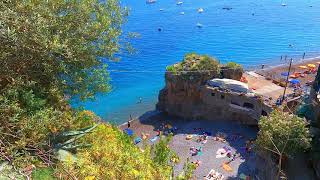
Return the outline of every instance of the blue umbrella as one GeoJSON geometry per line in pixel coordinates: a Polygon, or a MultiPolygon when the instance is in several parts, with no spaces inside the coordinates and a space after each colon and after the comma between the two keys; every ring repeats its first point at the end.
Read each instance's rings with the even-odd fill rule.
{"type": "Polygon", "coordinates": [[[299,84],[300,82],[301,81],[297,79],[296,79],[289,80],[290,83],[295,84],[299,84]]]}
{"type": "Polygon", "coordinates": [[[284,76],[289,76],[289,72],[282,72],[281,75],[284,76]]]}
{"type": "Polygon", "coordinates": [[[134,132],[132,129],[127,128],[123,130],[125,131],[124,132],[129,136],[133,136],[134,132]]]}

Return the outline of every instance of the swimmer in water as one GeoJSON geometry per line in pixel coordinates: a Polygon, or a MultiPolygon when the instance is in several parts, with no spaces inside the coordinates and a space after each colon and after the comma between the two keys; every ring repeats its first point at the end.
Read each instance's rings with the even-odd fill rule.
{"type": "Polygon", "coordinates": [[[138,104],[142,103],[142,98],[140,96],[138,103],[137,101],[138,104]]]}
{"type": "Polygon", "coordinates": [[[159,33],[161,31],[163,30],[160,28],[158,28],[159,33]]]}

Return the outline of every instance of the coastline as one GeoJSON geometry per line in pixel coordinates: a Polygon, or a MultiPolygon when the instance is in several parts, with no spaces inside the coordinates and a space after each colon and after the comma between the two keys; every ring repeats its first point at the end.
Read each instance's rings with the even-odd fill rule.
{"type": "MultiPolygon", "coordinates": [[[[266,77],[271,74],[271,76],[272,74],[274,79],[281,78],[280,76],[281,72],[285,72],[288,71],[289,62],[285,63],[280,63],[276,65],[270,66],[268,68],[252,70],[259,74],[263,76],[266,77]]],[[[292,63],[292,67],[291,71],[292,73],[300,69],[297,66],[309,64],[314,64],[318,66],[317,62],[320,62],[320,56],[316,56],[314,57],[303,59],[299,59],[299,60],[292,63]]],[[[130,121],[131,125],[132,123],[137,124],[134,122],[139,121],[149,121],[150,118],[157,115],[161,114],[162,113],[156,110],[151,110],[139,116],[133,117],[134,118],[130,121]]],[[[314,79],[315,75],[310,74],[308,77],[302,78],[304,79],[300,78],[303,84],[308,82],[309,81],[314,79]]],[[[124,129],[127,125],[127,121],[125,121],[125,122],[118,125],[119,129],[124,129]]],[[[246,70],[247,73],[251,70],[246,70]]]]}

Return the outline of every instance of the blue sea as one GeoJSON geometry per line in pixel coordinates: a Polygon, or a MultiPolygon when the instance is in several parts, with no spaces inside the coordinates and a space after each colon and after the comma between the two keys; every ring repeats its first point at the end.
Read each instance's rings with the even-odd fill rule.
{"type": "Polygon", "coordinates": [[[274,64],[285,63],[280,61],[280,56],[285,55],[298,59],[306,52],[306,57],[320,56],[320,0],[198,0],[183,0],[183,5],[176,5],[176,0],[158,0],[153,4],[148,4],[143,0],[123,0],[122,5],[130,8],[130,14],[123,30],[125,34],[129,32],[135,32],[140,34],[140,38],[130,40],[136,51],[134,55],[122,54],[120,62],[109,62],[110,75],[112,79],[111,83],[113,88],[111,93],[96,95],[96,100],[83,103],[84,108],[94,111],[105,120],[113,123],[120,124],[127,121],[130,115],[136,117],[155,108],[159,91],[164,87],[164,74],[166,66],[180,61],[185,53],[192,52],[211,55],[217,58],[223,63],[233,61],[240,63],[247,67],[255,66],[261,64],[274,64]],[[198,8],[203,8],[204,13],[198,13],[198,8]],[[203,24],[202,28],[196,27],[198,23],[203,24]],[[230,11],[222,8],[232,8],[230,11]],[[288,6],[281,6],[282,2],[288,6]]]}

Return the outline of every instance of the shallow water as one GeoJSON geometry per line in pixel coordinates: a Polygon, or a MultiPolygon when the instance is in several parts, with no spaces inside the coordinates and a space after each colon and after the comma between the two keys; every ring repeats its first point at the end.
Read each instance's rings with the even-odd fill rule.
{"type": "Polygon", "coordinates": [[[84,107],[95,112],[104,119],[119,124],[127,121],[130,114],[134,117],[140,115],[149,110],[154,109],[159,90],[164,86],[164,71],[166,66],[181,60],[184,54],[193,51],[217,57],[222,62],[233,61],[243,64],[247,67],[263,64],[273,64],[284,63],[279,60],[281,55],[286,55],[299,59],[305,51],[307,57],[318,56],[320,47],[320,0],[284,0],[287,6],[281,6],[282,1],[276,0],[184,0],[182,5],[178,6],[174,0],[160,0],[156,3],[147,5],[144,0],[136,1],[123,0],[123,4],[130,7],[131,11],[128,21],[124,28],[124,32],[136,32],[140,34],[141,38],[133,40],[132,44],[138,52],[134,55],[122,57],[121,61],[116,63],[112,62],[108,63],[111,70],[127,70],[132,72],[111,72],[113,91],[108,94],[97,95],[96,101],[83,103],[84,107]],[[204,12],[200,14],[196,9],[203,8],[204,12]],[[224,10],[223,7],[232,7],[232,10],[224,10]],[[197,22],[204,26],[200,28],[196,27],[197,22]],[[140,97],[142,97],[142,103],[137,103],[140,97]],[[146,72],[134,72],[135,71],[148,71],[146,72]],[[159,33],[158,28],[163,30],[159,33]],[[184,15],[179,14],[184,11],[184,15]]]}

